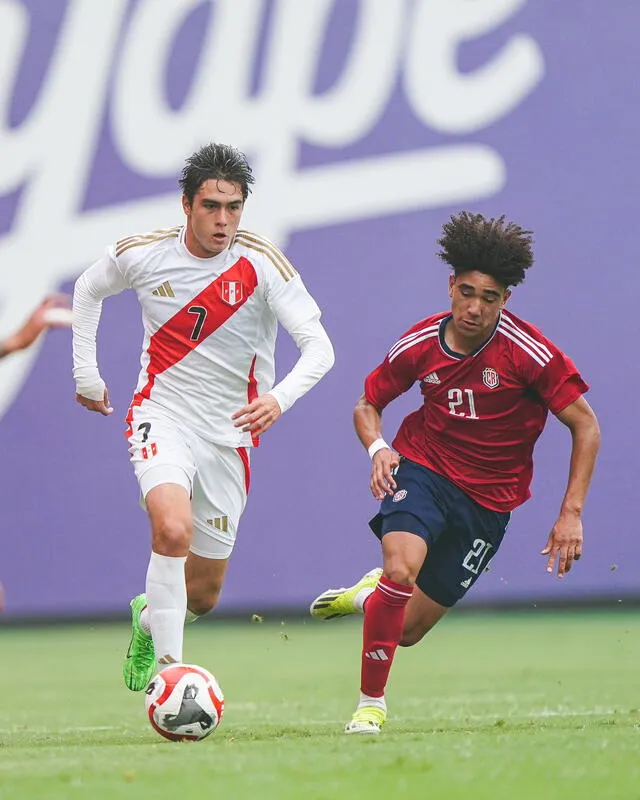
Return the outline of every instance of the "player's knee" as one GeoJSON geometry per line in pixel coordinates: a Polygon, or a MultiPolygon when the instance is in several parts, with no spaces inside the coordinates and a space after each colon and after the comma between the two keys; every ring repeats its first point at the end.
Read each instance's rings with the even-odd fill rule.
{"type": "Polygon", "coordinates": [[[155,523],[152,531],[153,541],[152,545],[154,551],[162,555],[179,557],[185,555],[188,551],[192,536],[192,526],[190,521],[186,519],[166,517],[160,521],[155,523]]]}
{"type": "Polygon", "coordinates": [[[417,571],[411,568],[407,563],[397,562],[384,568],[384,575],[389,580],[402,585],[414,586],[417,576],[417,571]]]}
{"type": "Polygon", "coordinates": [[[187,587],[188,607],[190,611],[200,617],[214,609],[217,604],[220,596],[221,586],[199,580],[197,581],[187,581],[187,587]]]}

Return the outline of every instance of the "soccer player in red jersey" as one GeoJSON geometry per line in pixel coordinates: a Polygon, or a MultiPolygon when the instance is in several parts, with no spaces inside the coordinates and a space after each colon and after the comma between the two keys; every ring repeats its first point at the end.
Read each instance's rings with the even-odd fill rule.
{"type": "Polygon", "coordinates": [[[439,257],[453,269],[449,281],[451,311],[430,316],[410,328],[392,347],[383,362],[366,377],[364,391],[353,413],[357,435],[372,459],[370,489],[382,506],[369,525],[382,543],[383,568],[368,572],[354,587],[325,591],[311,604],[311,615],[326,619],[364,611],[360,702],[345,733],[378,734],[386,718],[385,688],[397,646],[415,645],[473,585],[501,544],[512,511],[530,497],[533,448],[551,411],[571,431],[572,443],[567,487],[557,518],[541,554],[547,556],[546,569],[562,578],[582,555],[583,539],[581,516],[601,437],[595,414],[583,396],[588,388],[572,361],[535,327],[505,310],[511,287],[522,282],[533,261],[531,232],[511,222],[462,212],[444,225],[439,257]],[[382,409],[418,381],[425,402],[405,418],[391,446],[386,443],[381,432],[382,409]]]}

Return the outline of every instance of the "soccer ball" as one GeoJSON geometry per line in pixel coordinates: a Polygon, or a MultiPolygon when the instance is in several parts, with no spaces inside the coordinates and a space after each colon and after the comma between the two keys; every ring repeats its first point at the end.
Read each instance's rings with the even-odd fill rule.
{"type": "Polygon", "coordinates": [[[219,724],[224,710],[224,699],[222,691],[214,676],[202,667],[194,665],[173,664],[160,671],[152,680],[146,690],[145,705],[151,725],[162,736],[173,741],[195,741],[203,739],[215,731],[219,724]]]}

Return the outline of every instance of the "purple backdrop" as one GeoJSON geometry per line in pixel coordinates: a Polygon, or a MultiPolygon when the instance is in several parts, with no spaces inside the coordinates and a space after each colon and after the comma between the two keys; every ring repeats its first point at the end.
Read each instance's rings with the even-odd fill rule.
{"type": "MultiPolygon", "coordinates": [[[[249,611],[306,604],[320,589],[348,582],[378,562],[378,546],[365,524],[376,507],[368,492],[368,460],[352,433],[351,412],[365,375],[409,324],[447,306],[446,271],[433,256],[440,224],[462,206],[490,215],[505,214],[536,231],[537,266],[509,304],[515,313],[534,322],[571,355],[592,387],[589,397],[602,422],[603,448],[585,516],[586,556],[564,582],[546,575],[540,555],[564,490],[570,441],[567,431],[552,418],[538,447],[533,499],[515,513],[504,547],[467,602],[630,596],[638,591],[633,565],[640,557],[635,525],[638,371],[628,355],[639,325],[635,301],[635,239],[639,125],[636,59],[637,3],[618,1],[615,15],[598,0],[569,0],[556,4],[519,0],[397,0],[390,15],[388,0],[172,2],[168,0],[111,0],[101,5],[74,0],[14,0],[0,5],[0,334],[12,330],[47,290],[71,290],[74,278],[113,240],[137,231],[173,224],[181,219],[175,179],[185,154],[209,138],[232,142],[247,150],[259,180],[246,212],[245,224],[284,245],[321,307],[338,356],[333,372],[270,431],[253,460],[253,486],[221,607],[249,611]]],[[[129,293],[105,302],[98,357],[117,412],[109,419],[87,414],[73,403],[68,331],[52,331],[39,349],[0,364],[0,568],[10,616],[120,612],[143,585],[148,549],[147,520],[137,505],[137,486],[128,463],[123,421],[137,375],[141,329],[135,297],[129,293]]],[[[384,413],[387,435],[420,398],[417,389],[384,413]]],[[[279,374],[288,369],[296,354],[284,336],[279,343],[279,374]]]]}

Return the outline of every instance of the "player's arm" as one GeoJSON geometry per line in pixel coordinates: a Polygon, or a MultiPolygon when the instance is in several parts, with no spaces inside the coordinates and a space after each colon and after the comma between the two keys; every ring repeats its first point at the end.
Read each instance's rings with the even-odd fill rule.
{"type": "Polygon", "coordinates": [[[108,251],[105,255],[80,275],[75,284],[73,299],[73,374],[76,385],[76,401],[89,410],[106,415],[111,414],[113,410],[109,404],[108,391],[98,369],[96,347],[96,339],[102,308],[102,302],[105,297],[118,293],[128,286],[116,263],[112,253],[108,251]]]}
{"type": "Polygon", "coordinates": [[[377,500],[382,500],[386,494],[392,495],[397,487],[392,472],[399,464],[399,456],[385,441],[382,434],[381,418],[383,409],[392,401],[410,388],[417,378],[417,367],[415,361],[415,350],[409,349],[396,352],[397,342],[382,363],[368,375],[365,381],[364,392],[356,404],[353,416],[354,425],[358,438],[367,451],[372,461],[370,488],[373,495],[377,500]]]}
{"type": "Polygon", "coordinates": [[[396,484],[392,472],[399,464],[399,456],[385,441],[382,434],[381,413],[363,394],[359,399],[354,410],[353,419],[356,434],[372,460],[372,467],[370,483],[371,492],[376,499],[382,500],[387,493],[392,495],[396,488],[396,484]]]}
{"type": "Polygon", "coordinates": [[[30,347],[48,327],[68,327],[71,323],[71,311],[68,306],[68,299],[66,295],[53,295],[44,299],[34,310],[22,326],[12,335],[0,342],[0,359],[13,353],[30,347]]]}
{"type": "Polygon", "coordinates": [[[558,561],[558,577],[561,577],[571,569],[573,562],[581,557],[583,546],[582,513],[586,496],[591,480],[600,443],[600,430],[596,416],[585,398],[581,396],[555,415],[570,430],[572,441],[568,481],[560,512],[542,554],[548,556],[546,571],[552,572],[557,557],[558,561]]]}
{"type": "Polygon", "coordinates": [[[290,372],[268,392],[237,411],[233,416],[235,427],[241,427],[243,432],[251,431],[254,436],[261,435],[286,411],[324,376],[334,364],[335,358],[332,344],[320,320],[320,310],[298,275],[284,283],[281,273],[270,276],[272,282],[266,300],[280,323],[293,339],[300,352],[300,356],[290,372]]]}
{"type": "Polygon", "coordinates": [[[300,352],[300,357],[290,372],[272,389],[235,413],[232,418],[236,427],[242,427],[243,432],[250,431],[257,436],[265,432],[297,400],[309,391],[329,370],[333,366],[335,359],[332,343],[318,318],[299,324],[296,328],[288,330],[300,352]]]}

